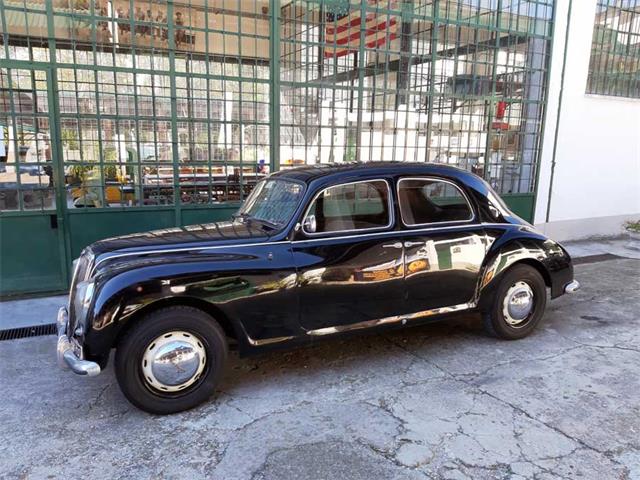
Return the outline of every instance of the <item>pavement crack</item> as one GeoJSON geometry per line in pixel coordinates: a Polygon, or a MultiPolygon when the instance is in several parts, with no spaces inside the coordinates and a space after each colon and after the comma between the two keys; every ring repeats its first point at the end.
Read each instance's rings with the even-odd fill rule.
{"type": "Polygon", "coordinates": [[[600,349],[612,349],[624,351],[629,351],[637,353],[640,353],[640,348],[636,348],[624,346],[617,344],[609,345],[595,344],[582,342],[562,334],[558,333],[558,335],[565,339],[577,344],[581,347],[584,347],[600,349]]]}
{"type": "Polygon", "coordinates": [[[431,458],[423,462],[418,463],[415,465],[407,465],[401,462],[397,457],[397,448],[394,452],[390,452],[367,442],[363,442],[360,438],[356,442],[356,443],[378,455],[382,457],[386,460],[394,465],[403,469],[418,472],[426,475],[425,473],[420,471],[420,466],[421,467],[429,463],[433,459],[431,458]]]}
{"type": "Polygon", "coordinates": [[[461,376],[455,374],[442,367],[435,362],[416,353],[399,344],[388,339],[391,343],[404,350],[409,354],[419,358],[426,363],[439,370],[454,381],[462,383],[468,387],[476,390],[500,403],[504,404],[523,415],[529,419],[544,426],[586,449],[604,456],[615,463],[620,464],[604,451],[602,451],[579,438],[571,435],[554,425],[534,416],[521,407],[490,392],[484,389],[461,376]]]}
{"type": "MultiPolygon", "coordinates": [[[[253,419],[249,422],[243,425],[232,430],[232,431],[237,432],[243,431],[256,423],[273,415],[277,415],[289,412],[301,406],[310,404],[310,402],[306,400],[293,404],[285,408],[268,412],[260,416],[253,419]]],[[[242,413],[247,414],[246,411],[242,413]]]]}
{"type": "Polygon", "coordinates": [[[88,410],[92,410],[94,406],[96,406],[101,399],[103,395],[112,385],[112,383],[109,383],[103,387],[98,393],[94,399],[88,403],[88,410]]]}
{"type": "Polygon", "coordinates": [[[541,361],[545,361],[553,359],[561,356],[565,354],[574,350],[582,348],[581,344],[565,349],[564,349],[559,352],[545,356],[529,358],[525,359],[521,358],[500,362],[490,366],[485,369],[480,371],[454,375],[457,377],[479,377],[485,375],[494,369],[501,367],[524,362],[541,361]]]}

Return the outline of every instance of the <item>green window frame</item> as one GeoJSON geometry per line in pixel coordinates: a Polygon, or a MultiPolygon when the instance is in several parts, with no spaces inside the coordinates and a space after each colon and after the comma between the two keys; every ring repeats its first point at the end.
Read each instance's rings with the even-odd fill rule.
{"type": "Polygon", "coordinates": [[[588,77],[586,92],[590,94],[632,98],[640,98],[640,0],[597,0],[588,77]]]}

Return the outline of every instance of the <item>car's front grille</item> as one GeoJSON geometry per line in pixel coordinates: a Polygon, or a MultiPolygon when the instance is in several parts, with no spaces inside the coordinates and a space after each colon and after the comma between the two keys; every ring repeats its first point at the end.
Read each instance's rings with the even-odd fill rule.
{"type": "Polygon", "coordinates": [[[75,306],[75,296],[77,292],[77,285],[78,283],[86,280],[90,273],[93,261],[93,253],[88,249],[82,250],[82,252],[76,263],[73,275],[70,289],[68,309],[68,325],[67,332],[70,333],[75,329],[77,320],[74,304],[75,306]]]}

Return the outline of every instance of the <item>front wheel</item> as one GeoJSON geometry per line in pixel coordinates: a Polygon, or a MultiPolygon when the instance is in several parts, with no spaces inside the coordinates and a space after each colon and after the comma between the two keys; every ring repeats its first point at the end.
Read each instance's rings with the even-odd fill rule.
{"type": "Polygon", "coordinates": [[[545,282],[539,272],[531,266],[522,264],[514,266],[506,272],[501,280],[489,309],[482,314],[484,328],[487,333],[493,336],[509,340],[524,338],[532,332],[542,319],[546,307],[547,295],[545,282]]]}
{"type": "Polygon", "coordinates": [[[116,376],[121,389],[128,400],[142,410],[156,414],[168,414],[190,409],[207,400],[213,393],[222,375],[228,352],[227,342],[223,331],[216,321],[203,311],[191,307],[177,306],[158,310],[147,315],[128,331],[116,349],[115,368],[116,376]]]}

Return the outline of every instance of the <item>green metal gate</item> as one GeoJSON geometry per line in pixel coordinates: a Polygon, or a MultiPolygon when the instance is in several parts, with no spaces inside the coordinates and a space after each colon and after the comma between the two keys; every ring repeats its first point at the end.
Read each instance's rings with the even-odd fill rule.
{"type": "Polygon", "coordinates": [[[0,142],[0,175],[2,179],[0,190],[0,246],[2,253],[0,258],[1,290],[2,294],[27,290],[32,292],[60,290],[66,286],[68,278],[64,231],[64,197],[61,189],[54,188],[62,182],[62,170],[59,156],[52,139],[57,137],[55,120],[56,104],[51,81],[51,69],[34,69],[19,62],[12,62],[11,68],[0,68],[0,123],[5,136],[0,142]]]}
{"type": "Polygon", "coordinates": [[[547,88],[554,9],[552,0],[35,0],[0,0],[0,87],[2,91],[0,161],[0,295],[66,288],[71,260],[88,244],[104,237],[227,219],[261,177],[277,169],[327,162],[394,160],[441,162],[474,171],[492,184],[517,214],[532,219],[547,88]]]}

